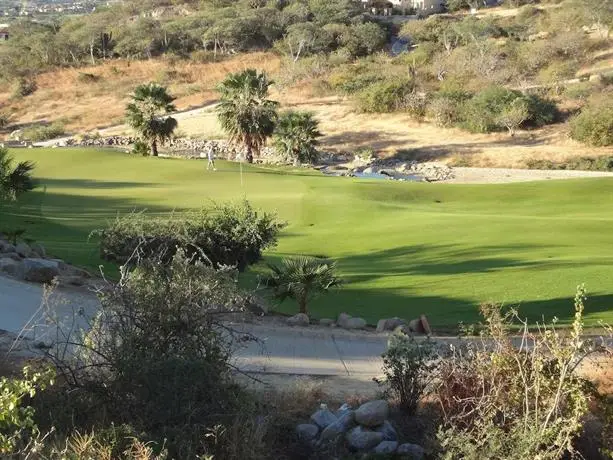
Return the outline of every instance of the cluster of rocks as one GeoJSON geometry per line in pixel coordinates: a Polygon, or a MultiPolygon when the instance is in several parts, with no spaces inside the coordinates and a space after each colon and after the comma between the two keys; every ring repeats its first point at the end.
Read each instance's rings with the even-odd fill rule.
{"type": "Polygon", "coordinates": [[[425,451],[420,445],[409,443],[400,444],[397,431],[389,420],[390,410],[386,400],[374,400],[361,405],[358,409],[354,410],[346,404],[340,407],[335,413],[329,410],[326,405],[322,404],[319,410],[312,414],[309,423],[297,425],[296,431],[300,441],[314,450],[323,450],[331,446],[342,442],[349,451],[365,454],[386,455],[397,455],[407,459],[418,460],[425,458],[425,451]]]}
{"type": "MultiPolygon", "coordinates": [[[[378,321],[375,332],[380,333],[390,331],[408,334],[423,334],[430,335],[432,332],[427,319],[425,315],[421,315],[419,318],[408,321],[397,317],[382,319],[378,321]]],[[[357,317],[353,317],[346,313],[340,313],[336,320],[329,318],[324,318],[320,319],[318,324],[325,327],[338,328],[353,330],[365,329],[368,323],[363,318],[357,317]]],[[[311,323],[309,316],[303,313],[299,313],[286,319],[286,323],[292,326],[309,326],[311,323]]]]}
{"type": "Polygon", "coordinates": [[[88,283],[90,276],[86,271],[70,265],[60,259],[48,258],[44,246],[38,243],[28,244],[24,242],[13,244],[0,235],[0,273],[4,273],[17,279],[41,283],[50,283],[55,280],[61,285],[83,286],[88,283]]]}
{"type": "Polygon", "coordinates": [[[436,162],[430,162],[404,161],[392,158],[379,159],[374,156],[366,157],[355,155],[353,159],[343,164],[328,164],[321,167],[322,172],[333,175],[348,176],[375,175],[385,177],[392,180],[428,181],[428,182],[448,180],[454,178],[454,173],[452,168],[442,163],[436,162]]]}

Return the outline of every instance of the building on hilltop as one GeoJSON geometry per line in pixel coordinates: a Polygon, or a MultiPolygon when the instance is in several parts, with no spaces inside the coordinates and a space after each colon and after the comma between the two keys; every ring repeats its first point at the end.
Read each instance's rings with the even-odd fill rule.
{"type": "Polygon", "coordinates": [[[361,0],[362,3],[365,9],[370,9],[374,14],[387,15],[392,14],[392,10],[398,11],[402,14],[414,14],[425,15],[439,13],[445,11],[445,0],[361,0]]]}

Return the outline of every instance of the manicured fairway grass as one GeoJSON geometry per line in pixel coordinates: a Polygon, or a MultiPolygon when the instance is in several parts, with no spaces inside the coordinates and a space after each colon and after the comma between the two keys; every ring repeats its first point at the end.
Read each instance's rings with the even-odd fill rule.
{"type": "MultiPolygon", "coordinates": [[[[347,284],[334,294],[317,299],[310,308],[315,317],[332,317],[343,310],[371,321],[390,316],[411,318],[425,312],[433,325],[453,327],[460,321],[468,323],[478,321],[477,304],[488,301],[519,305],[520,312],[533,320],[556,316],[566,323],[572,316],[572,298],[576,285],[584,281],[591,295],[586,318],[592,325],[601,320],[613,322],[613,180],[599,179],[494,185],[467,185],[407,183],[327,177],[309,171],[295,172],[245,166],[242,187],[238,164],[219,162],[217,172],[206,172],[206,162],[135,157],[116,152],[87,149],[32,149],[12,151],[18,160],[34,160],[39,187],[22,200],[22,207],[6,206],[0,209],[0,228],[25,227],[31,237],[44,243],[51,253],[74,263],[91,267],[101,264],[95,242],[87,240],[91,230],[102,227],[117,214],[146,208],[155,213],[198,207],[212,200],[246,197],[258,206],[275,211],[289,223],[277,247],[266,255],[269,260],[292,254],[324,255],[336,259],[347,284]]],[[[296,307],[288,302],[279,308],[290,313],[296,307]]],[[[254,272],[246,275],[246,284],[256,282],[254,272]]]]}

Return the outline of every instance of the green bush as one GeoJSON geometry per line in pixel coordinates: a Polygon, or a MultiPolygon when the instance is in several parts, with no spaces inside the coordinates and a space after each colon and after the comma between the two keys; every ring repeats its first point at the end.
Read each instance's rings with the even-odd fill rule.
{"type": "Polygon", "coordinates": [[[593,146],[606,146],[613,145],[613,104],[609,103],[591,104],[587,105],[580,113],[570,121],[570,133],[572,138],[593,146]]]}
{"type": "Polygon", "coordinates": [[[32,373],[29,367],[23,367],[23,379],[0,377],[0,453],[3,458],[28,458],[29,454],[34,452],[40,432],[34,418],[35,412],[34,408],[27,404],[28,399],[33,398],[39,390],[44,390],[46,386],[53,384],[54,374],[51,369],[41,372],[32,373]]]}
{"type": "Polygon", "coordinates": [[[434,379],[436,365],[434,360],[437,355],[436,344],[428,339],[419,342],[412,336],[401,333],[392,335],[388,344],[388,350],[382,355],[383,361],[383,369],[385,377],[385,384],[388,388],[386,392],[387,396],[398,400],[401,408],[409,414],[415,414],[419,402],[429,388],[434,379]]]}
{"type": "Polygon", "coordinates": [[[148,144],[140,140],[138,140],[134,142],[131,152],[132,154],[139,155],[147,157],[150,153],[150,148],[148,144]]]}
{"type": "Polygon", "coordinates": [[[35,142],[39,141],[43,141],[56,138],[61,136],[65,134],[64,124],[57,122],[48,125],[44,125],[34,126],[27,128],[23,130],[23,136],[24,138],[35,142]]]}
{"type": "Polygon", "coordinates": [[[463,105],[461,117],[462,121],[461,126],[471,132],[480,133],[485,133],[500,130],[501,128],[497,122],[497,116],[516,99],[522,96],[520,92],[511,90],[498,86],[491,86],[478,93],[470,99],[463,105]]]}
{"type": "Polygon", "coordinates": [[[128,263],[132,264],[141,259],[148,260],[153,258],[169,262],[179,249],[185,251],[188,256],[197,260],[209,261],[216,267],[227,265],[236,267],[241,271],[261,258],[262,251],[276,244],[278,232],[286,225],[278,221],[275,214],[256,211],[247,200],[240,202],[214,205],[195,211],[158,218],[147,215],[145,212],[119,217],[105,229],[94,232],[100,239],[100,252],[103,259],[123,264],[128,263]]]}
{"type": "Polygon", "coordinates": [[[403,109],[406,98],[414,91],[414,84],[413,80],[405,78],[392,79],[394,80],[377,82],[363,89],[356,94],[356,104],[358,109],[363,112],[370,113],[381,113],[392,112],[403,109]]]}
{"type": "Polygon", "coordinates": [[[512,90],[499,86],[491,86],[478,93],[463,104],[461,116],[461,126],[471,132],[484,133],[501,130],[506,127],[500,123],[501,117],[513,107],[516,99],[522,99],[527,109],[527,115],[520,126],[542,126],[554,122],[557,118],[559,113],[554,103],[534,95],[524,95],[520,91],[512,90]]]}

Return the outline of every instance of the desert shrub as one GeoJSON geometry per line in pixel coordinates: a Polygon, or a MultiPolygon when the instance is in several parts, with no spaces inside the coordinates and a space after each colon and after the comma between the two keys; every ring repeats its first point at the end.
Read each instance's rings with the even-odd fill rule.
{"type": "Polygon", "coordinates": [[[94,74],[85,72],[79,72],[77,79],[78,82],[88,84],[95,83],[100,81],[102,77],[99,75],[94,74]]]}
{"type": "Polygon", "coordinates": [[[478,93],[470,99],[464,104],[462,112],[462,127],[472,132],[483,133],[499,130],[500,127],[496,119],[500,113],[516,99],[521,96],[522,93],[497,86],[492,86],[478,93]]]}
{"type": "Polygon", "coordinates": [[[528,94],[523,96],[523,98],[526,102],[529,115],[525,123],[526,126],[535,127],[541,127],[559,121],[560,113],[555,103],[549,99],[533,94],[528,94]]]}
{"type": "Polygon", "coordinates": [[[408,95],[414,91],[414,84],[413,80],[406,78],[399,78],[390,80],[381,81],[368,86],[357,93],[355,99],[357,107],[360,111],[369,113],[373,112],[378,113],[393,112],[402,109],[404,102],[408,95]]]}
{"type": "Polygon", "coordinates": [[[147,157],[150,153],[150,148],[148,144],[140,140],[138,140],[134,142],[131,152],[132,154],[139,155],[147,157]]]}
{"type": "Polygon", "coordinates": [[[546,67],[540,70],[538,76],[539,80],[544,84],[557,84],[564,80],[569,79],[574,77],[579,65],[573,61],[555,61],[546,67]]]}
{"type": "Polygon", "coordinates": [[[371,70],[361,68],[357,69],[348,68],[333,73],[328,80],[332,88],[344,94],[354,94],[362,90],[375,83],[381,82],[384,78],[381,74],[371,70]]]}
{"type": "Polygon", "coordinates": [[[443,360],[440,365],[440,378],[437,392],[444,416],[444,423],[437,435],[446,459],[478,459],[485,458],[508,459],[526,458],[559,459],[574,452],[574,441],[581,432],[583,420],[588,411],[589,391],[585,383],[575,372],[580,362],[598,347],[583,337],[584,290],[580,286],[575,299],[575,318],[570,333],[561,333],[552,325],[542,325],[534,332],[529,330],[527,324],[523,324],[521,346],[512,342],[510,329],[512,320],[519,321],[516,311],[504,314],[497,305],[482,305],[481,310],[487,326],[485,340],[454,349],[452,356],[443,360]]]}
{"type": "Polygon", "coordinates": [[[4,129],[5,128],[9,125],[10,121],[10,115],[7,114],[3,112],[0,112],[0,129],[4,129]]]}
{"type": "Polygon", "coordinates": [[[531,159],[526,162],[526,167],[533,169],[566,170],[609,171],[613,171],[613,156],[607,155],[593,158],[587,157],[572,158],[562,162],[554,162],[550,160],[531,159]]]}
{"type": "Polygon", "coordinates": [[[169,262],[180,247],[190,256],[198,260],[209,261],[215,266],[229,265],[236,266],[241,272],[249,265],[260,260],[262,251],[275,245],[278,233],[286,225],[278,221],[275,214],[255,210],[247,200],[238,203],[215,204],[197,211],[171,215],[163,218],[155,218],[144,212],[119,217],[105,229],[94,232],[100,239],[100,248],[102,259],[122,263],[142,259],[157,259],[169,262]]]}
{"type": "Polygon", "coordinates": [[[385,379],[384,383],[387,387],[387,395],[398,400],[400,407],[409,414],[414,414],[417,409],[419,402],[428,390],[434,379],[436,364],[434,359],[437,355],[436,344],[428,339],[419,342],[413,337],[402,333],[391,335],[388,345],[388,349],[382,356],[385,379]]]}
{"type": "Polygon", "coordinates": [[[23,78],[18,78],[15,82],[13,86],[13,97],[18,98],[25,97],[35,92],[37,88],[37,85],[35,80],[21,77],[23,78]]]}
{"type": "Polygon", "coordinates": [[[461,116],[461,126],[469,131],[483,133],[495,131],[506,128],[503,118],[517,107],[521,108],[523,121],[515,126],[542,126],[554,122],[558,116],[557,107],[552,102],[534,95],[525,95],[517,91],[498,86],[491,86],[478,93],[464,103],[461,116]],[[513,102],[521,98],[522,104],[513,102]]]}
{"type": "Polygon", "coordinates": [[[73,422],[80,427],[108,426],[109,422],[129,425],[146,439],[157,440],[158,452],[165,443],[170,458],[196,458],[200,455],[214,453],[216,458],[230,458],[222,453],[224,447],[206,439],[210,430],[230,426],[239,413],[246,415],[252,403],[243,390],[232,381],[230,358],[243,339],[244,334],[235,334],[223,321],[228,315],[243,312],[249,305],[250,297],[239,290],[234,275],[226,270],[218,271],[179,252],[167,263],[160,263],[160,259],[141,260],[132,268],[123,267],[120,282],[103,286],[99,294],[100,306],[92,318],[86,318],[90,326],[87,332],[62,335],[46,354],[53,361],[64,384],[62,389],[47,399],[47,408],[56,407],[51,413],[55,425],[71,431],[73,422]],[[66,353],[67,342],[74,351],[66,353]]]}
{"type": "Polygon", "coordinates": [[[64,124],[57,122],[48,125],[42,125],[34,126],[27,128],[23,129],[23,137],[34,142],[47,140],[59,137],[65,134],[64,124]]]}
{"type": "Polygon", "coordinates": [[[409,114],[413,118],[416,120],[421,120],[425,117],[428,104],[428,97],[425,93],[414,91],[410,93],[406,94],[404,98],[401,102],[401,106],[402,110],[409,114]]]}
{"type": "Polygon", "coordinates": [[[613,145],[613,104],[609,103],[592,103],[583,108],[581,112],[570,121],[570,133],[572,138],[590,145],[597,146],[604,146],[613,145]]]}
{"type": "Polygon", "coordinates": [[[434,121],[437,126],[444,127],[450,127],[458,122],[459,107],[456,101],[450,98],[444,97],[437,97],[428,104],[427,111],[428,116],[434,121]]]}
{"type": "Polygon", "coordinates": [[[563,89],[563,95],[569,99],[578,100],[587,100],[592,93],[596,90],[595,86],[590,82],[580,82],[582,83],[571,84],[567,86],[563,89]]]}

